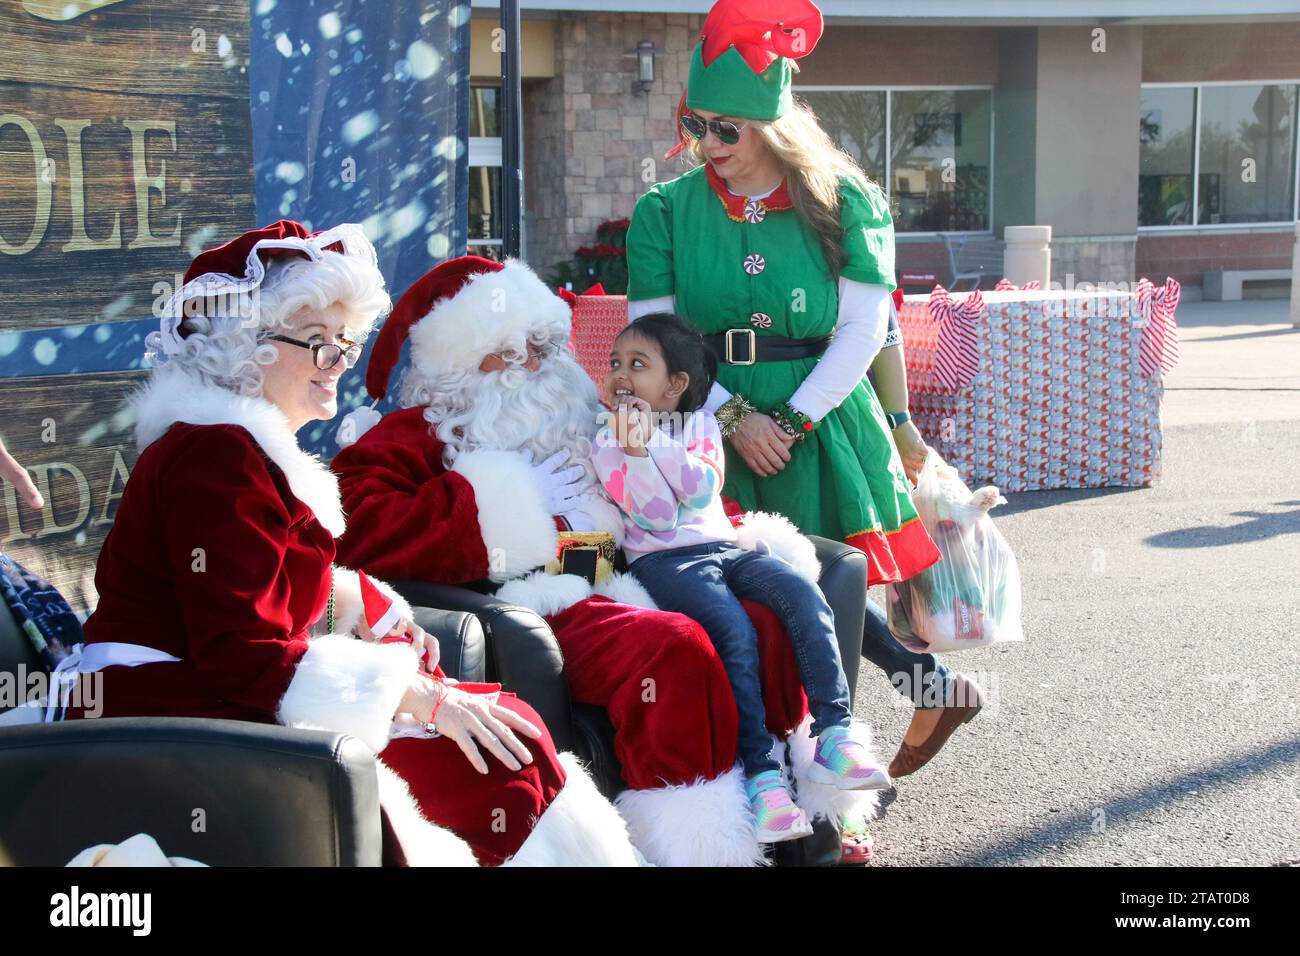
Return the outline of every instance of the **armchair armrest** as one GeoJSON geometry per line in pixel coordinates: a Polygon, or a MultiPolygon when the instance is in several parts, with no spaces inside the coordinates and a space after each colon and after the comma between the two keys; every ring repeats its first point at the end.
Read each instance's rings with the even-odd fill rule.
{"type": "Polygon", "coordinates": [[[0,865],[64,866],[77,852],[94,845],[120,842],[141,831],[154,836],[167,855],[188,857],[215,866],[379,866],[382,855],[381,817],[374,754],[358,740],[342,734],[301,730],[249,722],[184,718],[114,718],[0,728],[0,865]]]}
{"type": "Polygon", "coordinates": [[[463,587],[419,581],[389,582],[414,607],[433,607],[474,614],[487,634],[486,666],[480,680],[499,681],[504,689],[518,695],[537,711],[547,726],[558,750],[574,750],[571,702],[564,674],[564,660],[557,640],[543,618],[533,611],[463,587]]]}
{"type": "Polygon", "coordinates": [[[467,681],[487,681],[487,642],[484,627],[476,616],[471,612],[422,606],[412,603],[415,623],[439,641],[441,668],[449,677],[467,681]]]}
{"type": "Polygon", "coordinates": [[[843,665],[851,697],[856,697],[856,681],[860,663],[866,612],[868,568],[865,554],[858,549],[840,542],[817,536],[808,536],[814,545],[822,570],[818,583],[834,613],[835,627],[843,665]]]}

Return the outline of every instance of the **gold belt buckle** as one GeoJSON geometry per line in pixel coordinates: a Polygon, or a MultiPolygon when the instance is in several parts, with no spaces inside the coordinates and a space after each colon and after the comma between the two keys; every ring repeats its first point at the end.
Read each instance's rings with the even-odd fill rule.
{"type": "Polygon", "coordinates": [[[725,334],[725,354],[727,364],[735,366],[753,366],[756,362],[756,335],[754,329],[728,329],[725,334]],[[733,335],[743,335],[748,336],[749,344],[749,361],[736,361],[733,357],[733,335]]]}

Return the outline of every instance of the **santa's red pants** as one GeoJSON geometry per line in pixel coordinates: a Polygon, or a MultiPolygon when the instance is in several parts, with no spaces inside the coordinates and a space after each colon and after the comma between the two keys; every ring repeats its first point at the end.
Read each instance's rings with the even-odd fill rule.
{"type": "MultiPolygon", "coordinates": [[[[581,602],[547,619],[556,636],[565,659],[565,673],[573,701],[605,707],[616,730],[615,747],[626,785],[633,789],[651,789],[717,777],[735,764],[738,721],[736,707],[723,663],[700,625],[683,615],[629,606],[598,596],[581,602]]],[[[802,720],[807,709],[794,652],[776,615],[765,606],[745,601],[759,636],[760,666],[770,731],[782,736],[802,720]]]]}

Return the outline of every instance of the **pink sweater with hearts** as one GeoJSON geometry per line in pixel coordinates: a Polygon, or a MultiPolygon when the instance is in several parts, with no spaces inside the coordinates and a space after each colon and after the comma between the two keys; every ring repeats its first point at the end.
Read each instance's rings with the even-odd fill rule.
{"type": "Polygon", "coordinates": [[[604,488],[623,513],[625,534],[623,547],[630,563],[649,553],[694,545],[719,542],[736,543],[736,533],[720,501],[724,470],[724,451],[719,427],[713,414],[701,408],[688,416],[683,429],[675,416],[667,416],[646,441],[647,457],[627,455],[606,426],[597,433],[593,445],[593,464],[604,488]]]}

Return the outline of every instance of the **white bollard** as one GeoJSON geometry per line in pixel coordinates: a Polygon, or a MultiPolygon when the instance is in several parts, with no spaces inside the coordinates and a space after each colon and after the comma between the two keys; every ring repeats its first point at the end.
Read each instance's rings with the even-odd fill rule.
{"type": "Polygon", "coordinates": [[[1033,280],[1038,280],[1043,291],[1050,288],[1051,272],[1051,225],[1021,225],[1005,227],[1005,241],[1006,245],[1004,267],[1005,277],[1020,287],[1033,280]]]}
{"type": "Polygon", "coordinates": [[[1291,283],[1290,312],[1293,328],[1300,328],[1300,221],[1296,221],[1295,226],[1295,241],[1293,247],[1293,253],[1291,283]]]}

